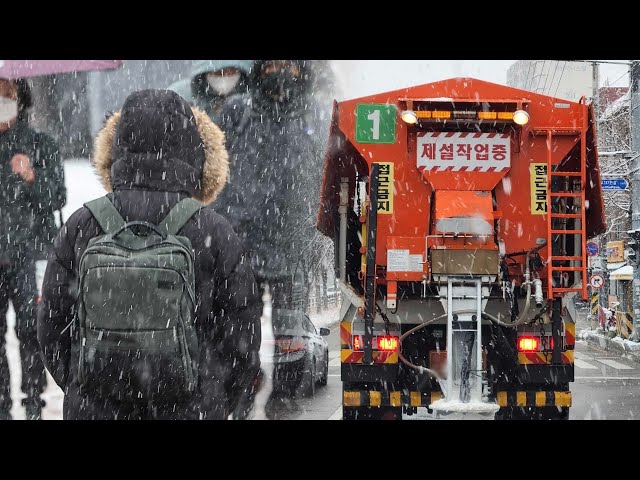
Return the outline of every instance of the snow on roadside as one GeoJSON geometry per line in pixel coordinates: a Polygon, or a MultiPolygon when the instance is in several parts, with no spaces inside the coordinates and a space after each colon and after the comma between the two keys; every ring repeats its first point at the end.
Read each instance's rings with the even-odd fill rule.
{"type": "Polygon", "coordinates": [[[339,322],[340,309],[340,305],[338,305],[319,313],[311,313],[309,316],[316,328],[329,328],[339,322]]]}
{"type": "Polygon", "coordinates": [[[640,343],[618,337],[613,337],[611,340],[622,345],[623,345],[626,350],[636,351],[640,351],[640,343]]]}
{"type": "Polygon", "coordinates": [[[64,161],[65,177],[65,183],[67,187],[67,202],[63,209],[63,216],[66,221],[74,212],[82,207],[85,202],[101,197],[107,193],[102,186],[93,167],[88,159],[70,159],[64,161]]]}

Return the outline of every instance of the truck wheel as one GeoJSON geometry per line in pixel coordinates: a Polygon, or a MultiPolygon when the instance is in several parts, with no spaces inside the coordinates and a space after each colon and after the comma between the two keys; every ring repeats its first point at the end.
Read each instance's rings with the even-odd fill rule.
{"type": "Polygon", "coordinates": [[[402,420],[402,407],[343,407],[343,420],[402,420]]]}

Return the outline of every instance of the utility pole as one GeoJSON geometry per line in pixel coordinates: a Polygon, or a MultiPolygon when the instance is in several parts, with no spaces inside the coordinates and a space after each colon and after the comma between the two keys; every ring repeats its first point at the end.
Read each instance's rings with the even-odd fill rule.
{"type": "MultiPolygon", "coordinates": [[[[608,302],[609,282],[606,249],[607,238],[605,233],[599,237],[599,250],[597,261],[594,257],[595,264],[603,270],[600,271],[606,281],[601,289],[592,289],[591,294],[598,293],[599,303],[600,307],[608,308],[608,302]]],[[[596,138],[598,138],[601,109],[599,93],[599,63],[594,61],[592,64],[592,103],[594,107],[594,111],[596,138]]],[[[599,316],[595,319],[598,323],[599,316]]],[[[596,268],[591,270],[598,270],[597,266],[596,268]]],[[[606,321],[605,323],[605,331],[606,329],[606,321]]]]}
{"type": "MultiPolygon", "coordinates": [[[[631,235],[635,242],[633,246],[636,252],[636,259],[640,258],[640,240],[639,236],[640,228],[640,112],[640,92],[639,88],[640,80],[640,61],[636,60],[632,60],[630,66],[630,130],[632,157],[631,167],[632,223],[632,228],[631,235]]],[[[633,308],[634,326],[631,339],[635,341],[640,341],[640,266],[636,264],[633,276],[632,302],[633,308]]]]}

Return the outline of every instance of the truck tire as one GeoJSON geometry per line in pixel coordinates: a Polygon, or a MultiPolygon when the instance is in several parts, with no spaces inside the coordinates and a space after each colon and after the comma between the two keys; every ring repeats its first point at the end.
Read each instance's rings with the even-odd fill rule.
{"type": "Polygon", "coordinates": [[[402,407],[343,407],[343,420],[402,420],[402,407]]]}

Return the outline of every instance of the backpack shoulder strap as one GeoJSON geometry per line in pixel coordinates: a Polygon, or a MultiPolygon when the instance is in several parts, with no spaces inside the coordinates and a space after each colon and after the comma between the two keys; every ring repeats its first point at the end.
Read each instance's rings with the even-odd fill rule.
{"type": "Polygon", "coordinates": [[[91,212],[94,217],[98,222],[102,230],[107,234],[114,233],[119,229],[126,225],[126,223],[113,204],[107,196],[104,196],[84,204],[91,212]]]}
{"type": "Polygon", "coordinates": [[[167,215],[159,225],[160,229],[165,231],[172,235],[176,235],[197,211],[198,211],[205,206],[200,202],[191,198],[185,198],[179,202],[171,209],[167,215]]]}

